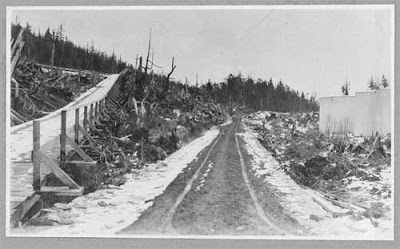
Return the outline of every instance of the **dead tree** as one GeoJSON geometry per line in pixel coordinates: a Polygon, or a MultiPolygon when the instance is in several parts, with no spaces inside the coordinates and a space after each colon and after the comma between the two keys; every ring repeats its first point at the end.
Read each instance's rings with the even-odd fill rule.
{"type": "Polygon", "coordinates": [[[146,63],[144,70],[144,72],[146,77],[147,71],[150,68],[148,67],[149,61],[150,52],[151,46],[151,31],[150,29],[149,41],[147,54],[146,63]]]}
{"type": "Polygon", "coordinates": [[[176,65],[174,63],[174,58],[173,56],[171,66],[171,70],[167,75],[166,84],[164,84],[164,91],[166,92],[168,90],[169,86],[169,81],[176,67],[176,65]]]}
{"type": "Polygon", "coordinates": [[[19,33],[15,41],[11,42],[13,43],[11,50],[11,76],[12,76],[17,65],[21,56],[23,48],[25,43],[23,39],[23,34],[25,30],[25,28],[22,28],[19,33]]]}
{"type": "Polygon", "coordinates": [[[341,86],[341,90],[344,96],[345,95],[349,95],[350,86],[350,82],[346,79],[346,82],[341,86]]]}
{"type": "Polygon", "coordinates": [[[168,73],[167,78],[169,82],[170,77],[174,71],[176,67],[176,65],[174,65],[174,56],[172,59],[171,71],[168,73]]]}
{"type": "Polygon", "coordinates": [[[51,62],[51,76],[55,75],[54,74],[54,64],[55,48],[55,42],[56,36],[55,38],[55,33],[53,30],[53,42],[52,47],[51,62]]]}

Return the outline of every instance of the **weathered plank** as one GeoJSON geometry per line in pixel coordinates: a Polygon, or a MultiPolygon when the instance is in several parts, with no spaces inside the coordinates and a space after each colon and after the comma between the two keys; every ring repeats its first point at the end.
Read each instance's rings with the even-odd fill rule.
{"type": "Polygon", "coordinates": [[[89,162],[93,161],[77,144],[70,138],[67,136],[65,136],[66,142],[70,145],[71,145],[74,150],[86,161],[89,162]]]}
{"type": "Polygon", "coordinates": [[[79,109],[78,107],[75,111],[75,123],[74,127],[75,143],[79,144],[79,109]]]}
{"type": "Polygon", "coordinates": [[[97,143],[85,129],[80,126],[79,127],[79,128],[84,137],[92,144],[97,144],[97,143]]]}
{"type": "Polygon", "coordinates": [[[67,187],[55,187],[43,186],[40,191],[40,193],[45,194],[51,194],[57,196],[80,196],[84,192],[84,188],[83,187],[79,187],[76,189],[71,189],[67,187]]]}
{"type": "Polygon", "coordinates": [[[71,188],[76,189],[78,189],[80,186],[72,179],[61,169],[52,161],[42,152],[41,153],[41,158],[42,160],[49,169],[55,174],[58,179],[71,188]]]}
{"type": "Polygon", "coordinates": [[[83,126],[84,130],[87,130],[88,126],[87,128],[88,120],[88,112],[87,108],[88,109],[86,105],[84,108],[84,113],[83,126]]]}
{"type": "Polygon", "coordinates": [[[67,164],[73,164],[77,166],[97,166],[97,161],[66,161],[62,163],[67,164]]]}
{"type": "Polygon", "coordinates": [[[60,160],[61,162],[65,161],[66,153],[66,112],[64,109],[61,113],[61,127],[60,144],[60,160]]]}
{"type": "Polygon", "coordinates": [[[16,227],[18,226],[20,221],[40,198],[41,196],[37,194],[34,194],[25,199],[25,200],[15,207],[16,210],[14,212],[11,216],[10,222],[11,226],[16,227]]]}
{"type": "Polygon", "coordinates": [[[40,189],[40,185],[41,179],[40,177],[41,165],[40,136],[40,121],[34,119],[33,124],[33,151],[32,155],[33,167],[33,190],[36,190],[35,191],[40,189]]]}

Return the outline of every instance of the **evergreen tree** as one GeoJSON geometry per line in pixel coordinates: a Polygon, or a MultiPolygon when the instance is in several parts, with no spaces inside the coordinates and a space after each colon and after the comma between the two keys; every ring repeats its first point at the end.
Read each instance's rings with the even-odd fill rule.
{"type": "Polygon", "coordinates": [[[389,83],[386,77],[384,76],[386,75],[382,75],[381,84],[381,85],[383,88],[387,88],[389,85],[389,83]]]}
{"type": "MultiPolygon", "coordinates": [[[[25,28],[24,37],[25,45],[21,55],[38,63],[47,64],[51,64],[51,57],[53,42],[54,40],[55,48],[54,66],[68,67],[86,70],[92,70],[109,73],[117,71],[122,71],[127,65],[127,63],[122,61],[120,57],[118,61],[116,60],[115,55],[109,56],[103,52],[96,51],[93,42],[90,50],[76,45],[67,39],[63,25],[61,24],[53,34],[50,28],[47,28],[43,36],[39,29],[37,34],[32,33],[32,27],[27,23],[25,28]]],[[[22,26],[19,24],[12,24],[11,31],[11,35],[13,39],[16,39],[22,26]]]]}
{"type": "Polygon", "coordinates": [[[375,90],[379,89],[379,85],[375,82],[372,76],[371,76],[370,80],[368,82],[368,88],[371,90],[375,90]]]}

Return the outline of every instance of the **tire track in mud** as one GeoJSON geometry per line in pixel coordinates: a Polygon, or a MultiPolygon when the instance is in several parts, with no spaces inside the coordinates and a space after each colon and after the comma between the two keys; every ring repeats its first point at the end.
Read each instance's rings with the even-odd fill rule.
{"type": "Polygon", "coordinates": [[[253,182],[252,172],[248,169],[250,161],[244,147],[244,143],[237,133],[240,129],[240,119],[236,117],[233,123],[222,127],[219,134],[209,146],[199,153],[197,159],[191,162],[185,170],[169,185],[164,193],[156,197],[152,206],[145,210],[135,222],[120,232],[126,234],[202,235],[217,235],[262,236],[269,235],[274,236],[291,235],[293,222],[289,220],[279,207],[279,202],[272,190],[262,184],[262,189],[259,189],[259,182],[253,182]],[[209,164],[213,165],[212,169],[206,169],[209,164]],[[201,179],[205,173],[207,173],[207,178],[201,179]],[[197,189],[196,184],[203,186],[197,189]]]}
{"type": "Polygon", "coordinates": [[[176,201],[172,207],[169,211],[167,216],[162,225],[162,230],[164,233],[168,230],[173,230],[172,221],[172,217],[173,217],[175,213],[177,208],[183,200],[187,194],[192,188],[193,183],[198,177],[200,172],[206,164],[210,156],[210,155],[214,148],[217,143],[218,143],[222,136],[223,132],[220,132],[220,133],[217,138],[209,149],[206,155],[201,164],[197,169],[185,187],[183,192],[179,195],[176,201]]]}
{"type": "Polygon", "coordinates": [[[281,229],[269,220],[266,214],[260,204],[258,200],[255,192],[251,185],[249,178],[247,174],[246,167],[244,160],[243,155],[240,148],[239,143],[237,136],[237,124],[235,127],[234,133],[237,150],[238,154],[240,158],[240,162],[243,178],[248,190],[251,197],[253,203],[257,212],[260,217],[266,224],[282,234],[283,235],[288,235],[288,232],[281,229]]]}

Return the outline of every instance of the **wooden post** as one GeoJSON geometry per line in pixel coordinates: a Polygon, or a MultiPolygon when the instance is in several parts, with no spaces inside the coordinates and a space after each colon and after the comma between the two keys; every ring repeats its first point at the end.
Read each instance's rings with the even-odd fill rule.
{"type": "Polygon", "coordinates": [[[86,105],[84,108],[84,115],[83,126],[84,130],[87,130],[87,126],[88,120],[87,113],[88,115],[87,109],[88,109],[86,105]]]}
{"type": "Polygon", "coordinates": [[[98,112],[99,106],[97,101],[95,104],[95,109],[94,113],[95,121],[97,121],[98,117],[98,112]]]}
{"type": "Polygon", "coordinates": [[[100,99],[99,106],[99,111],[100,115],[103,115],[103,109],[104,99],[102,99],[101,101],[100,99]]]}
{"type": "Polygon", "coordinates": [[[98,117],[99,122],[102,115],[102,100],[100,100],[99,102],[98,117]]]}
{"type": "Polygon", "coordinates": [[[79,141],[79,109],[78,107],[75,111],[75,128],[74,126],[75,130],[75,143],[77,143],[78,145],[79,141]]]}
{"type": "Polygon", "coordinates": [[[40,191],[41,180],[40,171],[41,158],[40,153],[40,121],[34,119],[33,124],[33,151],[32,155],[33,167],[33,190],[36,191],[40,191]]]}
{"type": "Polygon", "coordinates": [[[91,104],[90,107],[90,111],[89,120],[90,124],[93,124],[93,104],[91,104]]]}
{"type": "Polygon", "coordinates": [[[60,161],[63,162],[65,161],[66,151],[66,112],[64,109],[61,113],[61,127],[60,144],[60,161]]]}

